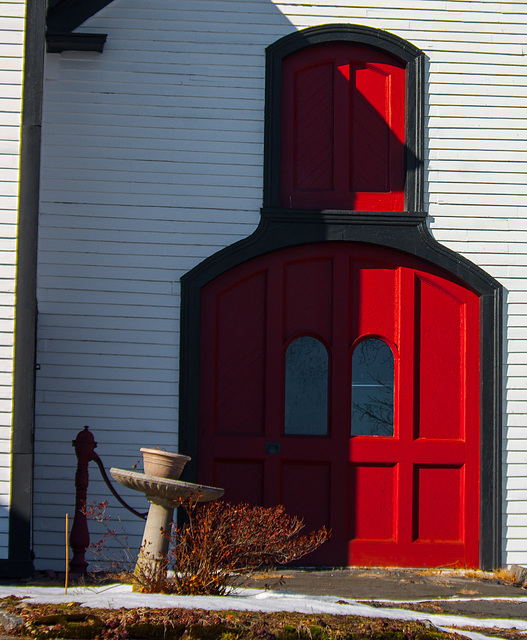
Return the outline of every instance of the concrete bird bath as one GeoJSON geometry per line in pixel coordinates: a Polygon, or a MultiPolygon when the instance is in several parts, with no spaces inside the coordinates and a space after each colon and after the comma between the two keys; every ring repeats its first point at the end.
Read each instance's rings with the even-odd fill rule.
{"type": "Polygon", "coordinates": [[[134,572],[136,576],[147,576],[154,579],[166,573],[166,566],[165,561],[169,546],[169,541],[164,532],[169,531],[175,509],[180,499],[194,498],[201,502],[213,501],[225,494],[223,489],[190,483],[111,467],[110,472],[113,478],[122,485],[135,490],[144,492],[150,504],[149,510],[140,551],[134,572]]]}

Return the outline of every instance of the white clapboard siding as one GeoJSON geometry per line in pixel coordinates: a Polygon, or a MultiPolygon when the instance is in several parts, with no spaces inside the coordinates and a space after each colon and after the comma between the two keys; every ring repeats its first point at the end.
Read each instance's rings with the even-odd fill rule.
{"type": "Polygon", "coordinates": [[[11,472],[10,468],[12,408],[14,305],[19,168],[20,135],[24,54],[25,0],[12,0],[0,4],[0,217],[1,221],[0,228],[0,558],[7,558],[8,544],[9,503],[11,472]]]}
{"type": "MultiPolygon", "coordinates": [[[[70,442],[85,423],[91,426],[106,466],[132,467],[143,444],[177,449],[179,278],[206,257],[250,234],[258,224],[262,189],[265,46],[298,29],[326,23],[353,23],[384,29],[412,42],[427,53],[427,183],[425,192],[431,232],[441,242],[480,265],[506,286],[506,353],[504,363],[504,562],[527,563],[527,281],[527,134],[527,2],[452,0],[371,0],[328,0],[276,2],[265,0],[115,0],[78,30],[109,34],[103,54],[72,52],[47,56],[44,110],[39,273],[39,369],[37,382],[36,477],[34,537],[37,568],[56,568],[62,561],[63,520],[55,506],[73,513],[75,457],[70,442]],[[56,465],[48,457],[57,451],[56,465]]],[[[133,548],[139,544],[142,524],[120,509],[133,548]]],[[[109,495],[93,468],[88,499],[103,499],[109,495]]],[[[0,156],[14,151],[15,145],[10,139],[0,143],[0,156]]],[[[10,114],[18,95],[3,93],[10,114]]],[[[10,207],[17,201],[15,192],[3,194],[10,207]]]]}

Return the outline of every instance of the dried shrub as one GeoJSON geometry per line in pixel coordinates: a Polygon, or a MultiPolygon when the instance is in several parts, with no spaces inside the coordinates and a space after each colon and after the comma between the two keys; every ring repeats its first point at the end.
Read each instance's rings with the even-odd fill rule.
{"type": "Polygon", "coordinates": [[[295,561],[317,549],[331,536],[325,528],[304,535],[300,533],[304,527],[303,521],[295,516],[288,515],[283,506],[267,508],[242,504],[233,504],[217,501],[202,505],[193,500],[185,500],[178,505],[186,512],[188,522],[181,526],[174,526],[171,532],[163,532],[170,540],[168,557],[161,562],[152,563],[152,570],[147,563],[135,564],[124,533],[111,528],[110,517],[106,513],[106,503],[97,503],[86,508],[86,515],[105,526],[106,532],[99,541],[91,545],[91,550],[107,569],[114,573],[127,575],[133,579],[138,591],[145,593],[174,593],[182,595],[222,595],[227,593],[233,581],[241,582],[239,578],[260,568],[295,561]],[[168,577],[168,569],[173,569],[173,577],[168,577]]]}
{"type": "Polygon", "coordinates": [[[128,537],[119,517],[116,522],[107,512],[108,500],[98,501],[84,505],[83,511],[88,519],[93,520],[101,525],[105,531],[97,542],[91,542],[88,548],[96,560],[95,570],[88,572],[96,582],[97,574],[108,573],[124,578],[124,581],[130,581],[133,574],[136,558],[134,551],[130,547],[128,537]]]}
{"type": "Polygon", "coordinates": [[[306,535],[299,535],[304,526],[301,519],[287,514],[283,506],[267,508],[242,504],[232,504],[218,501],[199,506],[193,501],[186,501],[181,504],[188,517],[188,524],[173,529],[171,551],[168,560],[176,571],[170,589],[179,594],[225,594],[233,576],[246,574],[262,567],[288,563],[301,558],[321,546],[331,534],[324,528],[306,535]]]}

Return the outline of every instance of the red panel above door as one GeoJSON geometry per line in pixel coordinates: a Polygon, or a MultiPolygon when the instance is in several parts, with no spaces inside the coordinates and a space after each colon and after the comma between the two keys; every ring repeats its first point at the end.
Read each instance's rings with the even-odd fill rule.
{"type": "Polygon", "coordinates": [[[356,45],[339,43],[314,46],[286,57],[282,65],[281,147],[280,162],[281,206],[286,208],[367,210],[374,211],[404,211],[405,144],[405,66],[401,61],[375,49],[356,45]]]}

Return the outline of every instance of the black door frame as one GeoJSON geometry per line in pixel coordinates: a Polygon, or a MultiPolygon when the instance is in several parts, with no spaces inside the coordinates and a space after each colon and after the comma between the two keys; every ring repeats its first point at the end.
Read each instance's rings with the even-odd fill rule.
{"type": "Polygon", "coordinates": [[[480,508],[480,565],[484,570],[501,567],[501,484],[501,439],[502,379],[501,370],[502,348],[502,286],[478,266],[436,242],[428,230],[424,215],[409,215],[404,223],[400,216],[395,225],[389,214],[313,213],[305,213],[293,222],[289,213],[262,209],[262,219],[256,231],[249,237],[211,256],[182,277],[180,377],[179,449],[194,459],[186,466],[188,479],[196,480],[199,430],[199,387],[200,309],[201,289],[209,282],[226,271],[253,258],[281,249],[306,244],[329,242],[361,243],[394,249],[422,259],[456,277],[465,285],[473,289],[480,296],[480,347],[481,485],[480,508]]]}
{"type": "Polygon", "coordinates": [[[253,258],[281,249],[307,244],[330,242],[361,243],[392,249],[414,256],[442,269],[476,292],[480,298],[480,415],[481,421],[480,566],[484,569],[499,568],[502,563],[502,365],[502,285],[474,263],[437,242],[430,233],[424,208],[424,135],[425,55],[417,47],[392,34],[365,26],[332,24],[320,26],[289,34],[267,48],[264,177],[264,197],[260,223],[253,234],[209,257],[182,277],[179,430],[179,448],[194,458],[186,467],[186,478],[196,480],[199,428],[198,412],[199,408],[200,302],[202,287],[226,271],[253,258]],[[376,212],[278,209],[280,165],[281,64],[284,57],[300,49],[326,42],[351,42],[378,48],[405,61],[407,77],[406,106],[406,181],[404,212],[376,212]]]}

